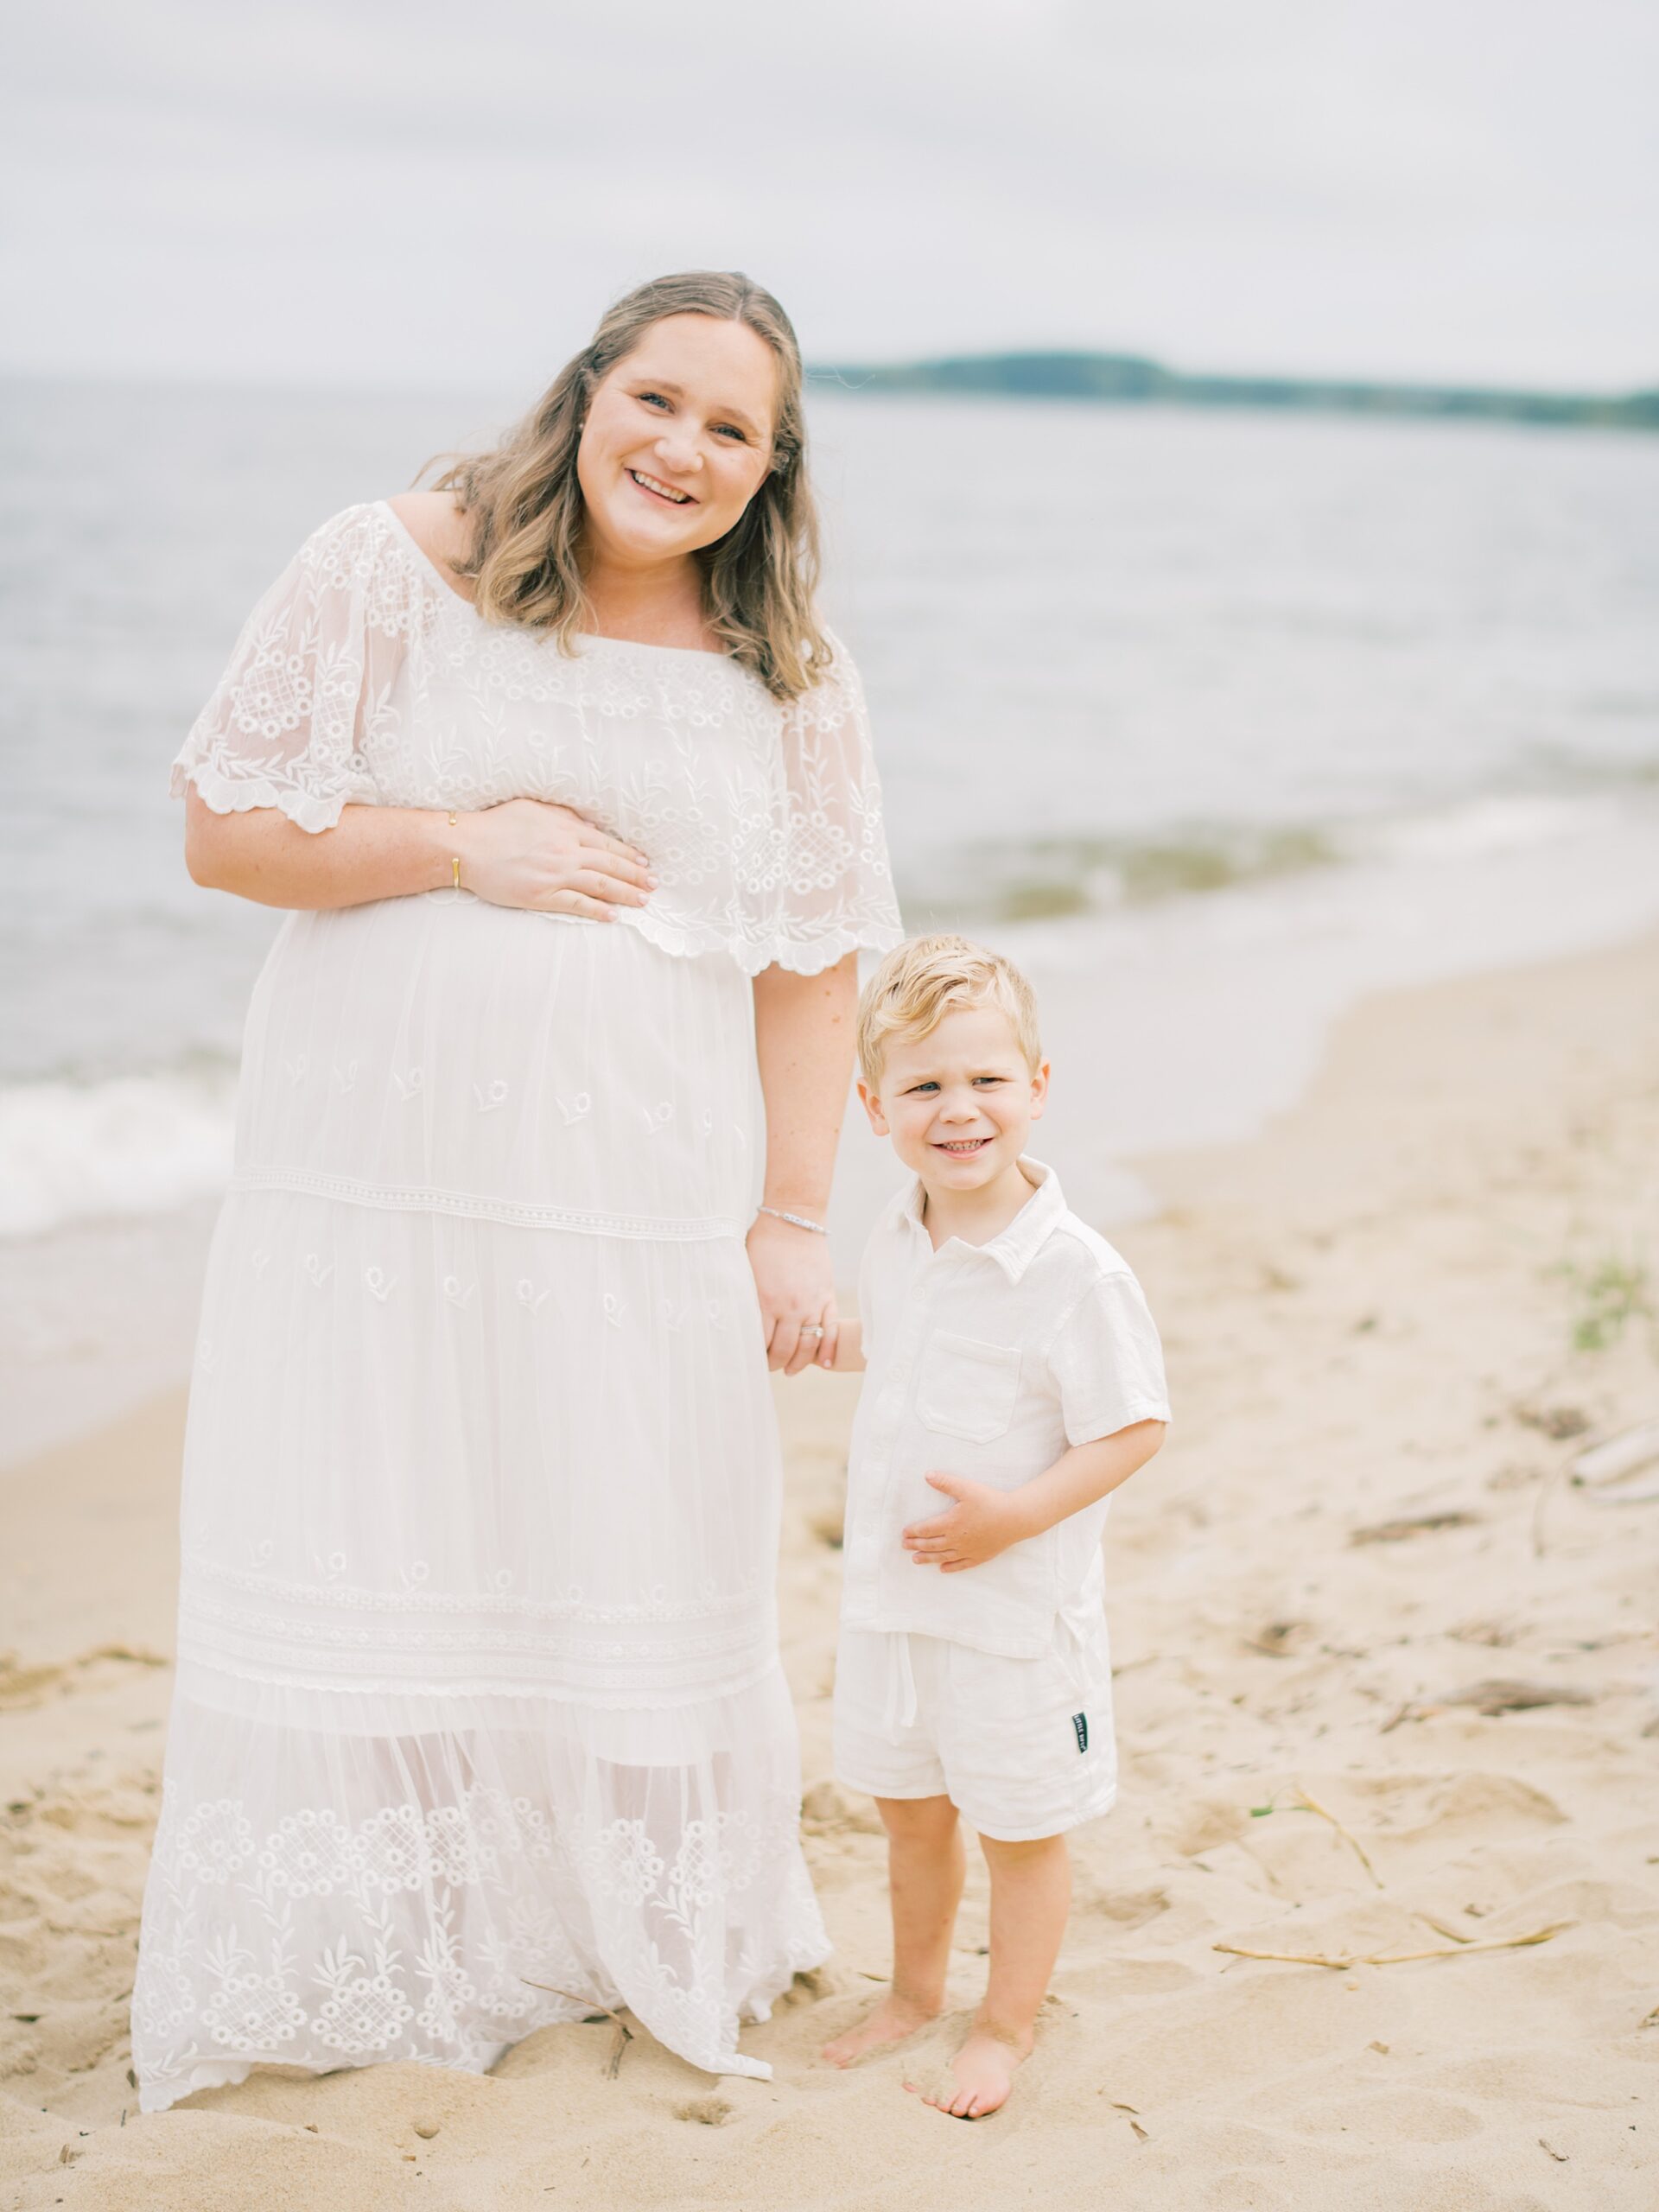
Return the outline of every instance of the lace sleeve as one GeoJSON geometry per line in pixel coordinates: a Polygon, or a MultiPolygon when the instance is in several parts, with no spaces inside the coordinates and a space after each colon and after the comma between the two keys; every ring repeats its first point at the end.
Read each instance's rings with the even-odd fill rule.
{"type": "Polygon", "coordinates": [[[274,805],[309,833],[332,829],[347,802],[374,802],[378,794],[362,751],[365,725],[384,705],[410,624],[408,612],[388,590],[382,560],[386,532],[370,508],[351,508],[315,531],[255,607],[238,639],[227,667],[171,767],[171,791],[176,798],[193,782],[207,804],[220,814],[274,805]]]}
{"type": "Polygon", "coordinates": [[[777,963],[796,973],[816,974],[855,949],[887,950],[902,940],[903,928],[893,890],[866,704],[859,674],[844,645],[832,639],[835,659],[826,677],[785,711],[783,737],[786,810],[782,839],[781,900],[773,952],[777,963]]]}

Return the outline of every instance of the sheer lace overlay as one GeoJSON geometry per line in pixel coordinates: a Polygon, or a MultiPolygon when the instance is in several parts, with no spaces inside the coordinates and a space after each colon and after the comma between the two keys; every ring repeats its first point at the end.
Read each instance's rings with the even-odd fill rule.
{"type": "Polygon", "coordinates": [[[490,2067],[515,2040],[601,2005],[627,2008],[693,2065],[761,2077],[770,2069],[737,2048],[741,2019],[762,2019],[795,1973],[822,1960],[828,1945],[797,1845],[798,1793],[788,1758],[767,1758],[766,1746],[787,1743],[787,1694],[776,1674],[722,1713],[688,1715],[682,1764],[653,1768],[639,1763],[639,1748],[608,1745],[573,1720],[566,1729],[529,1724],[524,1709],[486,1710],[450,1704],[443,1732],[399,1736],[372,1709],[357,1717],[368,1731],[296,1745],[290,1729],[247,1712],[182,1702],[174,1726],[189,1725],[199,1784],[168,1776],[146,1903],[131,2018],[143,2106],[156,2110],[194,2090],[242,2080],[257,2063],[307,2066],[315,2070],[397,2059],[474,2069],[490,2067]],[[760,1748],[726,1748],[739,1731],[760,1748]],[[635,1764],[597,1756],[626,1750],[635,1764]]]}
{"type": "Polygon", "coordinates": [[[322,2069],[390,2057],[480,2068],[533,2026],[619,2005],[696,2066],[760,2075],[737,2031],[829,1948],[798,1846],[799,1753],[778,1655],[774,1593],[782,1467],[756,1298],[742,1241],[760,1190],[766,1147],[749,977],[773,962],[804,973],[898,936],[862,702],[851,664],[789,710],[722,658],[589,640],[569,659],[545,639],[490,627],[442,583],[388,508],[353,507],[316,532],[255,612],[173,772],[219,810],[273,806],[319,833],[350,803],[474,808],[524,794],[565,801],[650,852],[663,887],[621,926],[558,920],[445,892],[286,917],[254,989],[244,1037],[234,1173],[209,1257],[185,1450],[177,1685],[133,2004],[133,2057],[146,2110],[272,2062],[322,2069]]]}
{"type": "Polygon", "coordinates": [[[728,658],[586,637],[571,658],[537,633],[486,623],[440,578],[385,502],[347,508],[315,532],[252,613],[223,677],[173,766],[175,794],[192,781],[218,812],[276,805],[308,832],[332,828],[346,803],[476,810],[521,795],[563,802],[649,853],[661,885],[647,906],[621,917],[664,950],[681,955],[724,950],[750,975],[772,963],[811,974],[860,947],[887,947],[899,938],[861,683],[843,645],[823,683],[787,707],[728,658]]]}

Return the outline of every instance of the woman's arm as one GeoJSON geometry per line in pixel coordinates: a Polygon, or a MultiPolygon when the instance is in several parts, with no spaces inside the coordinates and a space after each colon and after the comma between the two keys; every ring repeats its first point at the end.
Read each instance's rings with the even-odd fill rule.
{"type": "Polygon", "coordinates": [[[609,921],[618,905],[643,905],[655,883],[644,855],[560,805],[522,798],[459,817],[452,828],[447,811],[347,804],[334,828],[315,833],[302,830],[273,805],[221,815],[209,807],[193,785],[187,791],[186,861],[196,882],[281,909],[332,909],[447,887],[454,881],[454,858],[461,859],[461,886],[493,904],[579,914],[609,921]]]}
{"type": "MultiPolygon", "coordinates": [[[[773,965],[756,977],[753,984],[757,1052],[766,1120],[766,1205],[822,1221],[828,1203],[837,1141],[852,1072],[854,1017],[857,994],[856,954],[851,954],[815,976],[798,976],[773,965]]],[[[761,1213],[748,1233],[747,1245],[766,1330],[769,1366],[791,1375],[815,1363],[827,1368],[835,1365],[837,1332],[834,1276],[826,1238],[761,1213]],[[802,1334],[804,1328],[822,1324],[822,1339],[802,1334]]]]}

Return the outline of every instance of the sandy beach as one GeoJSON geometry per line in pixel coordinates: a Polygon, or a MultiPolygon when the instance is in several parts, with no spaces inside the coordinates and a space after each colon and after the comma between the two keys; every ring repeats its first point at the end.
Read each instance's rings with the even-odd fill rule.
{"type": "MultiPolygon", "coordinates": [[[[829,1778],[829,1694],[850,1380],[816,1377],[779,1387],[790,1478],[781,1582],[786,1662],[802,1720],[808,1853],[837,1951],[743,2040],[775,2069],[771,2082],[704,2077],[639,2034],[620,2049],[608,2021],[535,2034],[485,2078],[397,2065],[308,2078],[270,2072],[143,2119],[130,2082],[126,2011],[169,1686],[181,1394],[3,1475],[0,1667],[0,2206],[268,2212],[292,2205],[511,2212],[532,2206],[885,2212],[1119,2203],[1141,2212],[1649,2212],[1659,2194],[1659,1463],[1606,1481],[1573,1479],[1586,1448],[1659,1415],[1659,1303],[1647,1265],[1659,1225],[1659,938],[1616,950],[1370,999],[1343,1020],[1306,1096],[1251,1144],[1134,1161],[1164,1211],[1117,1234],[1164,1328],[1177,1420],[1166,1451],[1116,1500],[1108,1544],[1122,1783],[1116,1810],[1078,1839],[1075,1916],[1034,2054],[1005,2113],[973,2127],[942,2119],[902,2090],[949,2050],[961,2012],[912,2047],[838,2075],[815,2055],[870,1999],[887,1967],[882,1847],[873,1810],[829,1778]]],[[[972,1873],[951,1995],[967,2008],[983,1975],[985,1889],[972,1873]]]]}

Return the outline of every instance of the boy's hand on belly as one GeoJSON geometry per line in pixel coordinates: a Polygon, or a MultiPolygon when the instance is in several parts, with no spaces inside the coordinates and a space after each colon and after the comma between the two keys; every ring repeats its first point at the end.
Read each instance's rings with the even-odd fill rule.
{"type": "Polygon", "coordinates": [[[926,1482],[953,1501],[950,1510],[934,1517],[906,1526],[901,1539],[914,1564],[950,1573],[986,1562],[1031,1533],[1017,1491],[1007,1492],[938,1470],[926,1474],[926,1482]]]}

